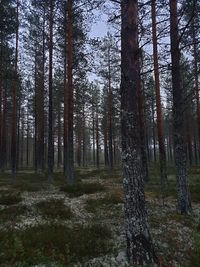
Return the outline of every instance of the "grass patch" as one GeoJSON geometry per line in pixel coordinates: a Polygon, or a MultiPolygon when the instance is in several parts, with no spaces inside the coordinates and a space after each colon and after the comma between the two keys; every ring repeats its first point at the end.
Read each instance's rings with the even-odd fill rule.
{"type": "Polygon", "coordinates": [[[0,197],[0,205],[12,205],[17,204],[22,201],[21,195],[20,193],[16,193],[4,192],[6,193],[2,193],[0,197]]]}
{"type": "Polygon", "coordinates": [[[35,192],[39,191],[43,189],[43,185],[42,187],[40,184],[24,182],[16,182],[18,183],[14,184],[13,188],[19,191],[23,192],[27,191],[28,192],[35,192]]]}
{"type": "Polygon", "coordinates": [[[89,199],[86,201],[86,205],[85,208],[88,212],[95,213],[97,212],[99,208],[105,208],[105,206],[109,207],[123,202],[122,193],[121,191],[116,190],[106,195],[105,197],[97,199],[89,199]]]}
{"type": "Polygon", "coordinates": [[[190,261],[190,264],[186,267],[199,267],[200,265],[200,233],[195,233],[193,237],[193,245],[194,249],[193,249],[190,261]]]}
{"type": "Polygon", "coordinates": [[[195,226],[195,222],[192,216],[188,215],[185,215],[171,212],[172,213],[168,213],[164,219],[165,220],[172,220],[180,223],[187,227],[192,228],[195,226]]]}
{"type": "Polygon", "coordinates": [[[69,197],[78,197],[85,194],[93,194],[93,193],[105,191],[106,189],[102,184],[98,183],[77,183],[73,185],[67,185],[60,188],[60,191],[62,191],[68,194],[69,197]]]}
{"type": "Polygon", "coordinates": [[[190,188],[191,196],[192,201],[196,202],[200,202],[200,183],[198,182],[194,183],[196,184],[192,184],[188,187],[190,188]]]}
{"type": "Polygon", "coordinates": [[[64,199],[51,199],[47,200],[44,200],[40,202],[37,203],[36,206],[44,217],[52,219],[68,219],[72,218],[73,214],[70,208],[65,206],[64,201],[64,199]]]}
{"type": "Polygon", "coordinates": [[[20,206],[10,206],[1,210],[0,211],[0,223],[1,223],[10,222],[8,221],[12,222],[17,220],[19,216],[24,215],[27,211],[28,210],[26,206],[24,205],[20,206]]]}
{"type": "Polygon", "coordinates": [[[49,267],[51,263],[59,264],[62,266],[70,266],[71,263],[80,262],[109,253],[112,249],[113,245],[111,241],[112,235],[111,231],[105,226],[96,224],[85,227],[78,225],[71,229],[64,225],[52,224],[46,224],[44,225],[40,225],[28,228],[24,231],[14,230],[0,231],[0,249],[1,253],[0,262],[0,266],[4,265],[7,266],[30,266],[38,264],[48,264],[49,267]]]}

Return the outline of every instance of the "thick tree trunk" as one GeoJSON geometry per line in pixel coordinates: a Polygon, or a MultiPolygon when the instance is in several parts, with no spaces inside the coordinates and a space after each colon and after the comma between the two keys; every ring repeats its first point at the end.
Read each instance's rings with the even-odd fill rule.
{"type": "Polygon", "coordinates": [[[48,121],[49,125],[48,126],[48,179],[51,183],[53,179],[54,157],[54,146],[53,127],[53,82],[52,78],[53,64],[53,0],[51,0],[50,3],[50,7],[49,26],[49,111],[48,116],[49,114],[48,121]]]}
{"type": "Polygon", "coordinates": [[[161,106],[160,85],[159,69],[158,60],[158,54],[157,41],[156,12],[156,0],[152,0],[151,2],[152,22],[152,30],[153,50],[154,69],[155,85],[156,106],[157,116],[157,131],[158,135],[159,151],[160,171],[161,186],[161,190],[164,191],[166,187],[167,182],[167,178],[166,157],[166,153],[164,137],[163,125],[162,110],[161,106]]]}
{"type": "Polygon", "coordinates": [[[180,54],[179,43],[178,28],[177,5],[177,0],[170,0],[170,30],[171,46],[172,68],[172,78],[173,100],[173,109],[174,143],[174,154],[176,170],[177,186],[178,207],[178,211],[182,214],[191,212],[191,204],[189,191],[187,177],[187,158],[186,143],[184,137],[184,108],[183,93],[183,89],[181,85],[180,68],[180,54]]]}
{"type": "Polygon", "coordinates": [[[122,50],[121,54],[122,58],[121,71],[121,99],[122,145],[122,156],[123,178],[123,182],[125,198],[125,220],[127,244],[127,253],[130,263],[135,266],[144,266],[155,262],[156,258],[150,235],[149,230],[145,205],[144,186],[144,173],[142,169],[142,165],[140,141],[139,108],[139,100],[138,91],[140,84],[139,57],[138,36],[138,1],[136,0],[132,1],[122,0],[122,27],[121,31],[122,45],[122,50]]]}

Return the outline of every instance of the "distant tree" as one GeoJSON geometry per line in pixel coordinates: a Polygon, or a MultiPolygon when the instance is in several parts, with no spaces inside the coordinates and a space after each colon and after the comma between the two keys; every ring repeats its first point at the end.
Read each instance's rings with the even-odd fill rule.
{"type": "Polygon", "coordinates": [[[12,176],[14,180],[16,178],[17,162],[17,97],[18,77],[18,56],[19,50],[18,52],[19,42],[19,1],[17,0],[16,5],[16,28],[15,52],[14,73],[13,82],[12,101],[12,125],[11,144],[11,162],[12,176]]]}
{"type": "Polygon", "coordinates": [[[182,214],[187,214],[191,212],[191,203],[189,190],[187,178],[187,160],[186,143],[184,137],[184,95],[183,88],[181,84],[180,61],[180,55],[181,57],[180,48],[180,41],[178,31],[178,23],[177,4],[177,0],[170,0],[170,30],[171,48],[172,70],[172,80],[173,102],[173,122],[174,144],[174,154],[176,170],[177,188],[178,207],[178,211],[182,214]]]}
{"type": "Polygon", "coordinates": [[[158,60],[158,49],[157,34],[157,30],[156,9],[156,0],[152,0],[151,2],[152,30],[153,50],[154,71],[155,85],[156,104],[157,122],[158,141],[159,145],[159,155],[160,165],[161,185],[161,189],[163,192],[166,188],[167,179],[166,160],[165,139],[164,134],[163,121],[163,117],[161,104],[160,85],[159,65],[158,60]]]}

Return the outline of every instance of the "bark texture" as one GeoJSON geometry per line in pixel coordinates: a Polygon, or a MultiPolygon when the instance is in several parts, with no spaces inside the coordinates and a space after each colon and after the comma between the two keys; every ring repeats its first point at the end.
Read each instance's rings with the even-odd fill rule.
{"type": "Polygon", "coordinates": [[[144,266],[156,262],[157,260],[152,243],[147,220],[147,215],[145,206],[144,185],[144,172],[142,168],[141,148],[139,132],[140,134],[139,111],[139,97],[138,95],[140,83],[139,60],[138,35],[138,1],[134,0],[123,0],[121,5],[122,7],[122,26],[121,30],[122,46],[122,52],[121,77],[122,81],[121,86],[121,105],[122,139],[122,156],[123,180],[125,203],[125,220],[127,244],[127,253],[130,263],[136,266],[144,266]]]}

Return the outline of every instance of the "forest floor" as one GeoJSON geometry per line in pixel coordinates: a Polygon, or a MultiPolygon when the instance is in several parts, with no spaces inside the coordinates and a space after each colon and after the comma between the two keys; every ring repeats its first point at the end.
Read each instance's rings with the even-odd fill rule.
{"type": "MultiPolygon", "coordinates": [[[[54,183],[49,185],[44,175],[37,175],[28,171],[19,173],[15,182],[11,182],[10,173],[0,175],[0,267],[15,267],[35,266],[40,267],[62,266],[90,267],[122,267],[129,266],[126,260],[123,215],[123,197],[121,176],[119,170],[115,170],[111,173],[103,169],[99,170],[82,168],[75,171],[78,182],[75,186],[66,186],[60,173],[56,173],[54,183]]],[[[192,168],[190,172],[190,186],[193,203],[193,214],[187,217],[176,213],[176,197],[175,178],[173,174],[169,174],[169,186],[164,199],[161,197],[156,168],[150,168],[150,179],[145,190],[149,221],[152,235],[156,250],[162,266],[200,267],[200,231],[199,227],[200,215],[200,168],[192,168]]]]}

